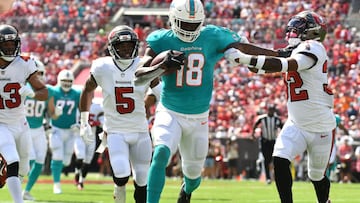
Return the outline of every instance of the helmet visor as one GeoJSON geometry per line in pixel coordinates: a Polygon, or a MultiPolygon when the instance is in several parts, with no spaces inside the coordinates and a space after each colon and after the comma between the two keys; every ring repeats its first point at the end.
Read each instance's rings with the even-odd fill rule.
{"type": "Polygon", "coordinates": [[[287,25],[286,32],[287,33],[293,32],[297,34],[297,36],[298,36],[304,32],[306,28],[306,20],[302,18],[292,18],[288,23],[287,25]]]}

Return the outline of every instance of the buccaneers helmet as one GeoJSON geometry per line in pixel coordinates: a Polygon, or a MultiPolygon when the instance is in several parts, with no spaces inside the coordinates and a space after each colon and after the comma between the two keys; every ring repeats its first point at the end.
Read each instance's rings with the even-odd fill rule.
{"type": "Polygon", "coordinates": [[[316,40],[322,42],[325,38],[327,31],[327,26],[324,18],[314,12],[310,11],[303,11],[296,15],[291,18],[288,23],[286,29],[286,38],[291,45],[296,45],[301,42],[299,41],[312,40],[316,40]]]}
{"type": "Polygon", "coordinates": [[[14,60],[16,56],[20,55],[21,43],[18,31],[15,27],[6,24],[2,24],[1,26],[0,24],[0,58],[1,58],[6,61],[10,62],[14,60]]]}
{"type": "Polygon", "coordinates": [[[181,0],[173,0],[170,6],[169,15],[169,19],[171,28],[176,35],[179,39],[185,42],[191,42],[195,41],[200,34],[201,29],[205,19],[205,14],[202,2],[199,0],[189,0],[185,1],[181,0]]]}
{"type": "Polygon", "coordinates": [[[128,26],[124,25],[120,25],[112,29],[108,36],[108,50],[110,54],[114,60],[120,68],[127,68],[133,61],[138,55],[139,39],[137,35],[133,30],[133,29],[128,26]]]}
{"type": "Polygon", "coordinates": [[[60,71],[58,75],[57,82],[60,86],[64,92],[69,92],[72,87],[74,79],[74,77],[73,73],[69,70],[63,69],[65,70],[60,71]]]}

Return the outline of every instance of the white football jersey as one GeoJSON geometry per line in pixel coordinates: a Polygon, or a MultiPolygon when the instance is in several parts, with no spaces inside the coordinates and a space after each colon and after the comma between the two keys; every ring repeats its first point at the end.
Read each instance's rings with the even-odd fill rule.
{"type": "Polygon", "coordinates": [[[18,56],[5,68],[0,70],[0,123],[6,123],[10,124],[20,120],[20,119],[25,118],[25,107],[24,102],[26,97],[21,96],[18,91],[22,86],[26,85],[26,81],[37,69],[34,60],[25,58],[18,56]]]}
{"type": "Polygon", "coordinates": [[[315,59],[315,64],[311,67],[298,67],[298,71],[290,71],[285,74],[285,81],[287,84],[288,102],[287,102],[289,118],[297,126],[305,130],[312,132],[322,132],[334,129],[336,125],[335,117],[333,113],[333,93],[328,87],[328,75],[327,68],[328,56],[326,55],[326,51],[323,45],[319,42],[313,40],[309,40],[301,43],[297,48],[293,50],[291,57],[296,58],[301,60],[301,57],[310,57],[315,59]]]}
{"type": "Polygon", "coordinates": [[[131,66],[125,70],[119,69],[115,64],[112,57],[101,57],[101,58],[94,60],[90,71],[97,83],[102,89],[103,98],[104,122],[104,130],[109,133],[120,132],[148,132],[148,126],[145,113],[145,109],[144,98],[148,85],[140,86],[135,86],[134,83],[135,72],[140,60],[139,56],[136,58],[131,66]]]}

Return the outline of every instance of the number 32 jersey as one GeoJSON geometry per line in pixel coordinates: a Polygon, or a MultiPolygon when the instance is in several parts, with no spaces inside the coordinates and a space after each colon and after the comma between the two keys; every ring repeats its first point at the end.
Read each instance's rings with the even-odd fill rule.
{"type": "Polygon", "coordinates": [[[37,68],[35,64],[34,60],[25,58],[18,56],[5,68],[0,70],[0,123],[5,123],[9,124],[14,123],[25,117],[25,109],[24,102],[26,97],[21,96],[18,91],[22,86],[26,85],[26,81],[30,76],[36,72],[37,68]]]}
{"type": "Polygon", "coordinates": [[[112,58],[113,57],[102,57],[93,61],[90,72],[98,85],[102,88],[104,117],[104,130],[110,133],[123,132],[121,133],[136,132],[148,132],[148,126],[145,113],[145,109],[144,98],[148,85],[140,86],[135,86],[134,83],[135,72],[140,59],[139,57],[135,58],[133,64],[125,70],[122,70],[116,66],[112,58]]]}
{"type": "Polygon", "coordinates": [[[333,113],[333,93],[328,87],[328,79],[327,64],[328,58],[324,47],[320,42],[309,40],[301,43],[297,48],[293,50],[291,57],[301,60],[301,57],[309,57],[315,59],[315,64],[311,67],[298,67],[298,71],[290,71],[285,74],[285,82],[287,83],[288,103],[287,103],[289,118],[291,120],[299,127],[312,132],[323,132],[334,129],[336,126],[335,117],[333,113]]]}

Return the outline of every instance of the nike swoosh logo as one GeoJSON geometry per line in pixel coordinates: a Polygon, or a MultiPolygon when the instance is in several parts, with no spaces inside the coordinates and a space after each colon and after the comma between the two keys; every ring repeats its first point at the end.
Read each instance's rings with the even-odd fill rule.
{"type": "Polygon", "coordinates": [[[202,120],[201,125],[205,125],[207,122],[208,121],[203,121],[202,120]]]}
{"type": "Polygon", "coordinates": [[[320,138],[324,138],[328,136],[329,135],[320,135],[320,138]]]}

